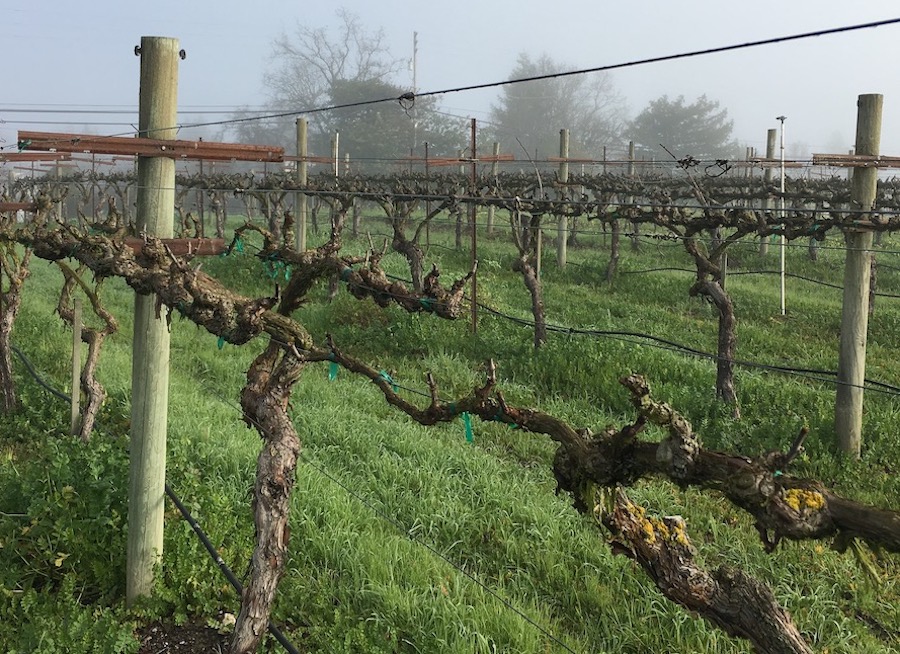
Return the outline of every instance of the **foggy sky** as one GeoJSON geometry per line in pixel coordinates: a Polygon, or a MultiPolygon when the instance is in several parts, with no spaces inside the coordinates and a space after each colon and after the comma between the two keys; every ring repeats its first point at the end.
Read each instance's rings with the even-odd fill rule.
{"type": "MultiPolygon", "coordinates": [[[[0,0],[1,54],[0,136],[7,146],[15,142],[15,130],[82,131],[79,125],[22,124],[24,120],[128,122],[129,116],[13,114],[4,110],[52,104],[65,108],[133,108],[137,105],[139,60],[132,52],[142,35],[178,37],[188,56],[180,65],[179,104],[180,108],[231,108],[262,105],[266,100],[262,74],[272,63],[270,42],[286,31],[289,35],[300,20],[309,27],[336,25],[335,7],[343,5],[372,29],[383,27],[394,57],[412,57],[412,32],[418,31],[417,82],[421,92],[507,79],[521,51],[547,55],[578,69],[897,17],[900,4],[886,0],[855,2],[831,0],[758,0],[742,3],[696,0],[648,0],[613,4],[601,0],[436,2],[401,0],[347,0],[337,3],[290,0],[161,0],[139,3],[128,0],[0,0]]],[[[882,154],[900,155],[900,77],[895,70],[900,56],[900,24],[850,33],[620,70],[611,74],[633,117],[650,101],[664,94],[691,100],[702,94],[719,101],[735,122],[734,137],[764,153],[766,129],[778,127],[777,115],[784,115],[787,153],[844,152],[853,147],[858,94],[879,92],[885,95],[882,154]]],[[[484,120],[501,89],[442,95],[441,109],[484,120]]],[[[108,125],[89,128],[100,135],[127,132],[128,127],[108,125]]],[[[411,88],[411,76],[404,71],[395,81],[411,88]]]]}

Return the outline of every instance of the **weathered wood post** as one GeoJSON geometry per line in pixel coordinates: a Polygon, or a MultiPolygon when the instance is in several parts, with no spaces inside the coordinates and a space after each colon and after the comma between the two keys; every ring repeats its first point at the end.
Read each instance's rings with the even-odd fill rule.
{"type": "Polygon", "coordinates": [[[75,298],[73,304],[73,340],[71,401],[70,406],[70,431],[72,435],[78,434],[80,423],[81,356],[82,326],[82,302],[80,298],[75,298]]]}
{"type": "MultiPolygon", "coordinates": [[[[153,567],[161,558],[163,546],[163,522],[169,365],[169,333],[165,320],[156,316],[156,297],[136,295],[134,324],[129,498],[126,585],[126,602],[131,605],[137,598],[151,594],[153,580],[153,567]]],[[[142,37],[138,53],[140,57],[139,138],[172,139],[176,138],[179,43],[177,39],[162,37],[142,37]]],[[[138,156],[136,232],[166,238],[173,237],[175,161],[168,157],[138,156]]]]}
{"type": "MultiPolygon", "coordinates": [[[[628,143],[628,153],[627,176],[629,180],[635,179],[635,144],[633,140],[628,143]]],[[[640,248],[640,223],[632,220],[631,225],[632,232],[631,239],[631,249],[638,252],[640,248]]],[[[628,195],[625,201],[628,206],[629,214],[635,209],[634,205],[636,198],[632,195],[628,195]]]]}
{"type": "MultiPolygon", "coordinates": [[[[863,386],[865,374],[868,310],[873,235],[872,231],[860,230],[846,232],[847,248],[843,286],[843,299],[835,415],[836,431],[840,448],[846,454],[854,458],[860,458],[862,435],[863,386]]],[[[883,100],[880,94],[859,95],[855,153],[861,155],[879,155],[883,100]]],[[[851,189],[851,210],[871,210],[875,199],[878,170],[874,166],[854,170],[851,189]]]]}
{"type": "MultiPolygon", "coordinates": [[[[771,165],[771,161],[775,156],[775,151],[777,135],[777,129],[767,129],[766,154],[767,163],[764,172],[764,177],[766,188],[772,180],[774,174],[774,170],[771,165]]],[[[769,250],[769,236],[762,236],[760,240],[759,254],[763,256],[767,255],[769,250]]],[[[768,193],[762,201],[762,208],[765,213],[770,209],[771,202],[768,193]]]]}
{"type": "MultiPolygon", "coordinates": [[[[494,227],[495,213],[496,209],[494,205],[490,204],[487,210],[486,229],[486,233],[489,237],[493,235],[494,231],[494,227]]],[[[492,151],[493,157],[491,165],[491,176],[496,177],[499,167],[500,142],[494,142],[492,151]]]]}
{"type": "MultiPolygon", "coordinates": [[[[304,118],[298,118],[296,122],[297,140],[297,184],[305,187],[308,177],[308,164],[307,160],[308,152],[308,121],[304,118]]],[[[306,251],[307,227],[307,211],[308,207],[306,194],[296,193],[294,199],[296,210],[296,240],[298,252],[306,251]]]]}
{"type": "MultiPolygon", "coordinates": [[[[559,183],[564,184],[568,183],[569,169],[569,129],[560,129],[560,135],[559,148],[561,160],[558,173],[559,183]]],[[[568,225],[567,216],[563,215],[558,215],[558,228],[557,259],[558,267],[562,268],[566,267],[567,259],[568,225]]],[[[567,195],[564,190],[560,193],[560,197],[567,195]]]]}

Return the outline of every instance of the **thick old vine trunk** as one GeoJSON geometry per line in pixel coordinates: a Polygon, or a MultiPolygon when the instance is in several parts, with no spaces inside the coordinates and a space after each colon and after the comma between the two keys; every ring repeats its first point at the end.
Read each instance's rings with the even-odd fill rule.
{"type": "Polygon", "coordinates": [[[94,289],[90,288],[81,276],[81,268],[77,273],[62,262],[57,262],[65,278],[57,308],[57,312],[64,321],[70,325],[74,323],[75,311],[70,304],[74,287],[78,285],[87,297],[95,314],[105,323],[101,330],[83,324],[82,331],[82,341],[88,345],[88,352],[80,377],[80,388],[84,402],[81,412],[77,435],[84,441],[89,440],[98,415],[107,395],[105,389],[96,376],[96,372],[103,343],[106,336],[118,331],[118,324],[114,316],[107,311],[99,299],[99,289],[103,279],[97,281],[94,289]]]}
{"type": "Polygon", "coordinates": [[[539,349],[547,340],[547,328],[544,307],[541,281],[535,265],[537,258],[538,236],[541,224],[541,214],[534,214],[526,222],[522,213],[517,210],[510,213],[513,241],[519,253],[512,266],[513,270],[522,274],[524,283],[530,294],[531,298],[532,314],[534,322],[534,348],[539,349]]]}
{"type": "Polygon", "coordinates": [[[718,323],[717,358],[716,395],[726,403],[734,406],[734,417],[738,418],[740,414],[734,379],[734,359],[737,339],[736,334],[736,320],[733,303],[730,298],[718,282],[710,280],[705,280],[695,284],[691,290],[691,295],[699,295],[709,298],[717,308],[719,314],[718,323]]]}
{"type": "Polygon", "coordinates": [[[424,268],[424,253],[417,243],[406,238],[400,230],[399,231],[395,225],[392,243],[392,249],[405,257],[409,265],[413,290],[417,293],[421,293],[423,288],[424,268]]]}
{"type": "Polygon", "coordinates": [[[611,230],[610,251],[610,258],[607,266],[606,275],[606,279],[607,283],[611,283],[614,279],[616,275],[620,256],[620,234],[621,230],[619,220],[612,220],[610,226],[611,230]]]}
{"type": "Polygon", "coordinates": [[[0,289],[0,413],[12,413],[18,406],[12,367],[12,347],[11,338],[15,320],[21,305],[21,294],[22,286],[29,273],[28,264],[32,253],[28,249],[20,259],[13,244],[5,244],[0,255],[0,264],[2,271],[0,282],[4,284],[5,290],[0,289]]]}
{"type": "Polygon", "coordinates": [[[299,378],[304,362],[272,341],[251,365],[241,397],[241,404],[247,424],[256,429],[265,443],[258,458],[253,506],[256,535],[256,545],[251,559],[250,578],[243,590],[241,606],[230,648],[231,654],[249,654],[255,651],[266,632],[277,587],[284,571],[290,534],[288,523],[291,494],[294,486],[297,459],[300,449],[300,441],[287,410],[292,387],[299,378]]]}
{"type": "Polygon", "coordinates": [[[524,283],[530,294],[532,314],[534,323],[534,348],[539,349],[547,340],[547,325],[545,316],[541,282],[534,267],[526,256],[521,256],[513,262],[513,269],[522,274],[524,283]]]}
{"type": "Polygon", "coordinates": [[[647,516],[643,508],[630,502],[620,490],[616,492],[613,510],[601,515],[603,524],[614,536],[613,549],[634,560],[642,567],[665,597],[697,614],[732,636],[747,639],[761,654],[812,654],[812,650],[803,638],[788,612],[779,605],[772,591],[768,586],[736,568],[722,566],[710,572],[698,565],[682,519],[678,515],[659,518],[647,516]]]}
{"type": "Polygon", "coordinates": [[[708,298],[715,306],[719,315],[718,324],[716,394],[722,401],[732,406],[734,418],[740,418],[740,413],[734,379],[734,360],[737,339],[736,330],[737,323],[733,302],[723,287],[722,281],[724,270],[720,263],[727,247],[741,237],[743,233],[738,231],[726,239],[722,239],[721,234],[716,234],[717,246],[709,255],[703,254],[695,237],[684,238],[685,249],[694,259],[697,270],[697,280],[690,289],[690,295],[708,298]]]}

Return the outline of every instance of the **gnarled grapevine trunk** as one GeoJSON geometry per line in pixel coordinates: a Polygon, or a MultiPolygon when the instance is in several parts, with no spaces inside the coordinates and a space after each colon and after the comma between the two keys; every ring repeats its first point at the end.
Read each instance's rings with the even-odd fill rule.
{"type": "Polygon", "coordinates": [[[28,264],[31,254],[31,250],[26,250],[24,255],[20,258],[13,244],[5,244],[0,253],[0,264],[2,271],[0,282],[4,284],[5,290],[0,289],[0,413],[10,413],[17,408],[17,400],[12,368],[12,350],[11,337],[15,320],[21,305],[21,292],[22,286],[29,273],[28,264]]]}
{"type": "Polygon", "coordinates": [[[607,266],[606,275],[606,279],[607,283],[611,283],[616,276],[620,254],[620,222],[616,219],[611,222],[610,258],[607,266]]]}
{"type": "Polygon", "coordinates": [[[718,325],[716,395],[728,404],[734,405],[735,418],[739,417],[739,409],[737,405],[737,397],[734,380],[734,358],[736,347],[736,320],[733,303],[730,298],[717,281],[705,280],[695,284],[691,291],[691,295],[701,295],[709,298],[717,308],[719,314],[718,325]]]}
{"type": "Polygon", "coordinates": [[[734,418],[739,418],[740,414],[734,380],[734,357],[736,349],[736,320],[733,303],[722,285],[723,270],[718,261],[729,244],[736,241],[740,236],[739,232],[726,239],[721,241],[713,253],[708,256],[702,253],[694,237],[686,238],[684,242],[686,250],[694,259],[697,270],[697,280],[689,291],[691,296],[702,296],[708,298],[717,309],[719,316],[718,325],[716,395],[726,403],[732,405],[734,418]]]}
{"type": "Polygon", "coordinates": [[[547,340],[547,327],[543,300],[542,287],[538,271],[534,263],[537,259],[537,242],[541,221],[541,214],[533,214],[523,227],[523,215],[518,210],[510,213],[513,240],[519,252],[519,256],[513,261],[513,270],[522,274],[524,283],[531,296],[532,314],[534,322],[534,347],[538,350],[547,340]]]}
{"type": "Polygon", "coordinates": [[[243,590],[241,606],[230,649],[231,654],[249,654],[255,651],[267,629],[277,586],[284,572],[290,531],[288,525],[291,493],[295,482],[296,465],[300,450],[299,438],[287,411],[291,391],[305,363],[272,341],[251,365],[241,397],[241,402],[246,422],[258,431],[264,443],[258,459],[253,505],[256,534],[256,546],[251,560],[250,578],[243,590]]]}

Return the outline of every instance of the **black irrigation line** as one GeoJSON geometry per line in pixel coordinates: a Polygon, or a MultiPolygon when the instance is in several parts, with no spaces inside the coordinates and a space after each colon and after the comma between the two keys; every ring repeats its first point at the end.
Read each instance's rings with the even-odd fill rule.
{"type": "MultiPolygon", "coordinates": [[[[243,587],[241,583],[223,559],[220,554],[196,520],[177,495],[166,480],[164,487],[165,493],[171,500],[197,536],[211,557],[240,597],[242,596],[243,587]]],[[[27,357],[20,349],[13,345],[12,348],[24,364],[29,373],[39,385],[56,397],[70,404],[72,397],[54,388],[41,378],[27,357]]],[[[301,654],[273,622],[269,621],[268,626],[268,631],[284,648],[290,654],[301,654]]]]}
{"type": "MultiPolygon", "coordinates": [[[[660,349],[680,352],[715,361],[725,360],[722,356],[700,350],[672,341],[648,334],[627,331],[586,329],[547,324],[546,328],[550,332],[572,335],[581,335],[597,337],[609,337],[638,345],[648,345],[660,349]],[[655,343],[641,343],[649,340],[655,343]]],[[[732,364],[743,367],[790,374],[812,380],[836,385],[849,386],[892,395],[900,395],[900,387],[870,379],[865,379],[866,385],[851,384],[830,378],[837,376],[838,372],[828,370],[800,368],[735,359],[729,359],[732,364]],[[827,377],[818,377],[813,375],[824,375],[827,377]]],[[[526,327],[533,328],[535,324],[533,320],[515,317],[483,304],[479,302],[478,306],[492,315],[526,327]]]]}
{"type": "MultiPolygon", "coordinates": [[[[640,270],[617,271],[617,274],[622,275],[643,274],[657,272],[680,272],[696,274],[696,270],[674,267],[660,267],[640,270]]],[[[843,291],[844,287],[840,285],[816,279],[795,273],[785,272],[785,276],[791,278],[798,279],[830,288],[843,291]]],[[[779,275],[782,273],[777,270],[736,270],[726,272],[726,277],[744,275],[779,275]]],[[[895,299],[900,299],[900,294],[874,292],[874,296],[895,299]]],[[[587,267],[586,264],[569,261],[569,263],[579,267],[587,267]]]]}
{"type": "MultiPolygon", "coordinates": [[[[608,337],[639,345],[647,345],[663,350],[680,352],[717,362],[725,359],[719,355],[707,352],[666,339],[645,333],[615,330],[603,330],[579,328],[546,323],[547,332],[598,337],[608,337]]],[[[853,384],[834,379],[838,375],[837,371],[790,367],[738,359],[729,359],[731,363],[741,367],[789,374],[824,383],[859,388],[892,395],[900,395],[900,387],[883,382],[866,378],[863,385],[853,384]],[[823,375],[826,377],[818,377],[814,375],[823,375]]],[[[534,328],[535,324],[533,320],[516,317],[479,302],[478,307],[495,316],[525,327],[534,328]]],[[[387,278],[411,284],[411,279],[385,273],[387,278]]],[[[392,297],[401,297],[386,291],[361,285],[365,288],[392,297]]],[[[426,395],[418,391],[412,391],[419,394],[426,395]]],[[[472,300],[466,295],[466,300],[472,300]]]]}
{"type": "Polygon", "coordinates": [[[71,403],[71,397],[68,395],[54,388],[39,375],[30,361],[24,353],[15,345],[11,343],[11,348],[22,362],[33,379],[42,387],[56,397],[68,403],[71,403]]]}

